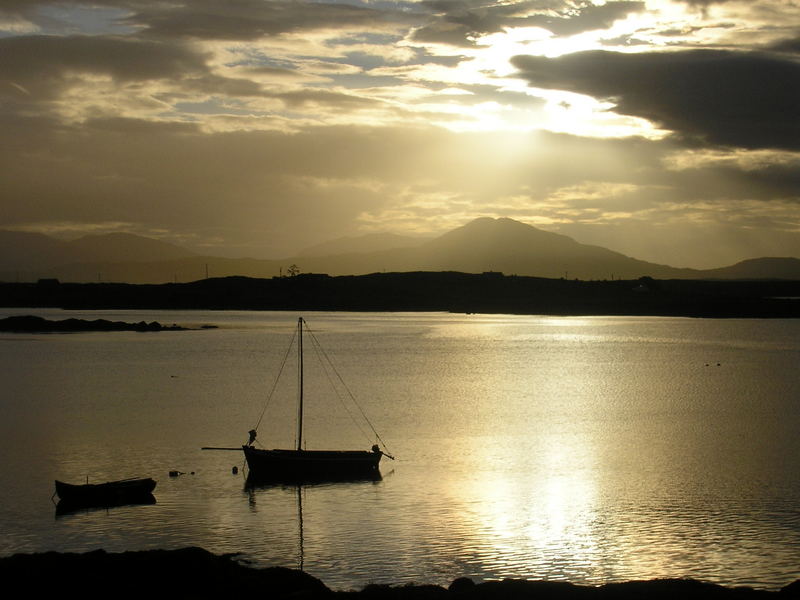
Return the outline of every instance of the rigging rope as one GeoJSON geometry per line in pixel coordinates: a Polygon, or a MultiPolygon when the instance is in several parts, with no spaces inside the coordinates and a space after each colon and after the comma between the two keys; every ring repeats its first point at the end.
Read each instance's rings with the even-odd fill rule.
{"type": "MultiPolygon", "coordinates": [[[[377,432],[369,419],[346,384],[330,358],[325,351],[308,325],[306,324],[306,330],[311,336],[314,346],[324,358],[353,403],[358,409],[365,422],[367,423],[377,439],[386,450],[389,451],[388,447],[377,432]]],[[[351,412],[348,410],[348,414],[351,412]]]]}
{"type": "Polygon", "coordinates": [[[325,375],[329,382],[334,393],[351,420],[368,442],[370,439],[356,419],[342,397],[338,388],[334,382],[328,369],[336,371],[328,358],[324,353],[321,346],[314,337],[312,333],[312,345],[325,375]]]}

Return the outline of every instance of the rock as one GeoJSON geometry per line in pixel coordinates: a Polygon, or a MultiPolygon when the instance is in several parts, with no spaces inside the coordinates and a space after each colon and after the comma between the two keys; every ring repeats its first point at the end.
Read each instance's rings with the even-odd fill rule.
{"type": "Polygon", "coordinates": [[[193,547],[177,550],[158,550],[116,553],[108,553],[102,550],[79,554],[49,552],[42,554],[17,554],[0,560],[0,578],[6,590],[24,590],[25,595],[37,598],[46,597],[74,597],[78,599],[162,597],[185,598],[265,598],[326,597],[332,593],[321,581],[301,571],[276,567],[257,569],[241,565],[235,559],[235,555],[217,556],[200,548],[193,547]]]}
{"type": "Polygon", "coordinates": [[[456,579],[448,586],[448,590],[452,593],[458,594],[466,592],[471,590],[476,586],[472,579],[465,577],[461,577],[456,579]]]}
{"type": "Polygon", "coordinates": [[[87,320],[71,318],[58,321],[45,319],[37,316],[26,315],[8,317],[0,320],[0,331],[36,333],[49,332],[113,331],[176,331],[185,330],[185,328],[174,325],[166,327],[155,321],[148,324],[144,320],[137,323],[129,323],[118,321],[109,321],[105,319],[87,320]]]}
{"type": "Polygon", "coordinates": [[[799,579],[784,587],[780,591],[780,595],[781,599],[787,598],[796,599],[794,598],[800,599],[800,579],[799,579]]]}

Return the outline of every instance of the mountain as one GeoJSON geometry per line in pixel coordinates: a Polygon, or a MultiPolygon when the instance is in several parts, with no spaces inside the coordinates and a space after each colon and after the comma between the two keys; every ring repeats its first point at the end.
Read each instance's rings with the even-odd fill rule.
{"type": "Polygon", "coordinates": [[[701,271],[704,278],[716,279],[764,280],[769,279],[800,279],[800,259],[791,257],[766,257],[742,261],[731,266],[701,271]]]}
{"type": "Polygon", "coordinates": [[[0,272],[20,274],[36,274],[37,277],[54,276],[50,271],[72,264],[97,264],[98,257],[102,257],[104,263],[133,263],[183,259],[196,255],[192,252],[173,244],[150,238],[127,233],[94,234],[70,241],[59,240],[42,234],[0,230],[0,272]]]}
{"type": "Polygon", "coordinates": [[[98,256],[103,256],[105,261],[112,262],[144,262],[181,259],[196,255],[195,253],[173,244],[150,238],[127,233],[111,233],[100,235],[88,235],[67,243],[67,251],[73,258],[74,262],[94,262],[98,256]]]}
{"type": "Polygon", "coordinates": [[[480,218],[433,239],[411,241],[400,236],[370,236],[338,240],[310,248],[300,255],[280,260],[234,259],[197,255],[171,244],[127,234],[88,236],[72,242],[63,242],[35,234],[0,232],[0,257],[0,280],[33,280],[44,277],[76,282],[97,280],[137,283],[187,282],[212,277],[236,275],[265,278],[286,274],[290,265],[296,265],[302,273],[325,273],[331,275],[354,275],[385,272],[458,271],[467,273],[500,272],[510,275],[589,280],[634,279],[645,276],[661,279],[800,279],[800,260],[793,258],[760,258],[713,270],[681,269],[639,260],[602,247],[582,244],[567,236],[544,231],[508,218],[480,218]]]}
{"type": "Polygon", "coordinates": [[[65,242],[50,237],[39,233],[35,233],[0,230],[0,271],[14,272],[19,271],[33,271],[51,268],[60,264],[65,252],[65,242]]]}
{"type": "Polygon", "coordinates": [[[690,269],[680,269],[637,260],[601,247],[581,244],[566,236],[544,231],[508,218],[479,218],[421,246],[420,260],[427,270],[452,270],[468,272],[501,271],[510,274],[556,278],[601,279],[624,278],[636,278],[646,275],[659,278],[676,277],[691,277],[695,271],[690,269]]]}

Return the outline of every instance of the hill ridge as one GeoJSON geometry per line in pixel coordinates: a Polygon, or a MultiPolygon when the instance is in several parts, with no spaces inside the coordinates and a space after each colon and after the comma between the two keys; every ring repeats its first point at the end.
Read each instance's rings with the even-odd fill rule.
{"type": "Polygon", "coordinates": [[[507,217],[480,217],[441,235],[412,246],[388,247],[370,251],[354,251],[320,256],[299,255],[279,260],[204,256],[162,241],[124,233],[88,236],[72,242],[64,242],[38,234],[0,231],[0,281],[34,281],[40,278],[56,278],[63,281],[114,281],[134,283],[186,282],[204,278],[237,275],[252,277],[274,277],[295,266],[301,271],[341,275],[360,275],[377,272],[450,271],[473,273],[493,271],[526,276],[594,280],[649,277],[661,279],[800,279],[800,260],[792,257],[766,257],[749,259],[729,266],[704,270],[674,267],[640,260],[600,246],[583,244],[566,235],[546,231],[507,217]],[[92,259],[103,255],[103,260],[92,259]]]}

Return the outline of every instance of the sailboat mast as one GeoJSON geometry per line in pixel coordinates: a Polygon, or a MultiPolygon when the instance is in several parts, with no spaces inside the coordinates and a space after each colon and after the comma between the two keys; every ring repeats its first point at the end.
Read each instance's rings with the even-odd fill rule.
{"type": "Polygon", "coordinates": [[[303,404],[303,338],[302,334],[304,320],[301,316],[298,320],[298,422],[297,445],[297,451],[302,450],[303,418],[304,409],[303,404]]]}

